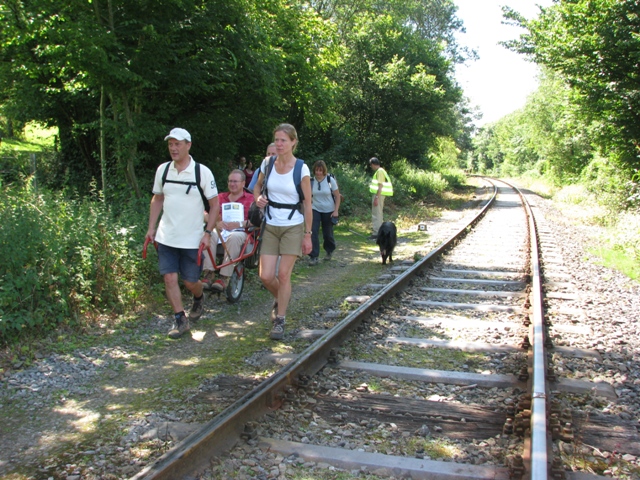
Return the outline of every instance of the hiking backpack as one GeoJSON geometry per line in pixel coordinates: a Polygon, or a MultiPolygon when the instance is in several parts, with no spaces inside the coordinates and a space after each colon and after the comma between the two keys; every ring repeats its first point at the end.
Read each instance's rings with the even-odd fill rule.
{"type": "MultiPolygon", "coordinates": [[[[291,219],[296,210],[302,213],[302,208],[304,197],[301,186],[301,175],[302,167],[304,164],[304,160],[296,158],[296,163],[294,167],[293,174],[294,183],[299,197],[298,203],[292,204],[283,204],[269,200],[266,210],[266,214],[271,218],[272,218],[268,211],[270,207],[291,209],[291,212],[288,218],[291,219]]],[[[275,164],[276,156],[270,157],[261,194],[265,194],[268,197],[267,185],[269,176],[275,164]]]]}
{"type": "MultiPolygon", "coordinates": [[[[335,198],[333,195],[333,191],[330,180],[333,178],[335,181],[335,177],[332,173],[327,173],[326,177],[329,187],[332,199],[333,199],[335,205],[335,198]]],[[[315,183],[315,177],[311,175],[311,188],[313,192],[314,181],[315,183]]],[[[340,199],[341,203],[344,202],[344,195],[340,193],[340,199]]]]}
{"type": "Polygon", "coordinates": [[[205,211],[209,213],[210,207],[209,203],[204,194],[203,189],[200,184],[201,182],[200,163],[194,161],[195,165],[195,182],[180,181],[172,180],[167,180],[167,177],[171,162],[168,162],[162,176],[162,187],[166,183],[170,183],[188,185],[186,193],[188,194],[190,190],[193,186],[196,186],[201,196],[203,203],[205,211]]]}

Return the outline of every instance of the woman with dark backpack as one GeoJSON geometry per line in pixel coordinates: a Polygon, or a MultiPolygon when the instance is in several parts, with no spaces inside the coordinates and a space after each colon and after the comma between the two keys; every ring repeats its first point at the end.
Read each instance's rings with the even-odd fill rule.
{"type": "Polygon", "coordinates": [[[254,196],[257,206],[264,210],[264,227],[261,233],[262,241],[260,255],[259,274],[265,288],[275,297],[271,314],[272,328],[270,335],[271,339],[283,339],[286,312],[291,295],[291,273],[298,257],[309,253],[312,247],[311,238],[312,214],[311,203],[310,172],[304,161],[296,158],[294,152],[298,142],[297,132],[293,126],[288,124],[280,124],[274,131],[274,139],[277,155],[265,159],[260,167],[258,180],[254,190],[254,196]],[[278,256],[282,256],[278,268],[278,256]]]}
{"type": "Polygon", "coordinates": [[[313,266],[317,265],[320,250],[319,233],[320,226],[322,226],[323,238],[323,248],[326,252],[325,260],[331,260],[333,252],[336,247],[333,231],[333,226],[337,223],[341,198],[336,180],[334,176],[328,173],[327,167],[324,161],[320,160],[314,163],[313,168],[314,176],[311,180],[313,220],[312,227],[312,249],[310,255],[309,265],[313,266]]]}

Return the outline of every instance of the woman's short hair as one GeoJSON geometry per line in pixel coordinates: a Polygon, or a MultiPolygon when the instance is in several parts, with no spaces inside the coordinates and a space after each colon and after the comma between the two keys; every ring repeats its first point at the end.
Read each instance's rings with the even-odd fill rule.
{"type": "Polygon", "coordinates": [[[325,162],[321,160],[317,160],[313,165],[312,169],[312,173],[316,173],[315,172],[319,167],[322,171],[323,175],[327,175],[328,171],[327,167],[325,162]]]}
{"type": "Polygon", "coordinates": [[[369,164],[380,165],[380,161],[379,160],[377,157],[373,157],[369,159],[369,164]]]}
{"type": "Polygon", "coordinates": [[[286,123],[282,123],[275,128],[273,133],[283,132],[293,141],[295,141],[295,144],[292,151],[295,151],[298,145],[298,139],[297,132],[294,126],[286,123]]]}

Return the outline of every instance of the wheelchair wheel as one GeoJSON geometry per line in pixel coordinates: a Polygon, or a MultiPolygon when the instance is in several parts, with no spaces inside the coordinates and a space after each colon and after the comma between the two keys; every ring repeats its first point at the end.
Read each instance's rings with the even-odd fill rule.
{"type": "Polygon", "coordinates": [[[236,265],[231,276],[230,276],[226,292],[227,301],[232,304],[238,302],[241,296],[243,290],[245,277],[244,272],[244,262],[240,260],[236,265]]]}

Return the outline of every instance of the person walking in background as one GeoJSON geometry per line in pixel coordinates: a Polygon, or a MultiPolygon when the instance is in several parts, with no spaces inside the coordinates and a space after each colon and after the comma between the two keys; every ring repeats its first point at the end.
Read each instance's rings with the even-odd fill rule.
{"type": "MultiPolygon", "coordinates": [[[[235,168],[228,176],[228,192],[223,192],[218,195],[220,210],[217,223],[211,235],[210,245],[212,254],[215,255],[219,241],[219,234],[222,234],[225,244],[225,251],[223,263],[227,263],[238,257],[246,240],[247,234],[245,230],[250,206],[254,199],[252,195],[244,190],[245,179],[243,171],[235,168]],[[224,208],[227,203],[242,203],[244,220],[231,222],[224,219],[224,208]]],[[[203,263],[203,277],[202,281],[205,287],[216,292],[222,292],[226,289],[229,279],[235,266],[232,264],[220,269],[220,278],[214,281],[215,275],[213,264],[209,255],[205,252],[203,263]]],[[[204,218],[207,219],[207,213],[204,218]]]]}
{"type": "Polygon", "coordinates": [[[381,166],[378,158],[373,157],[369,160],[369,164],[372,169],[374,174],[369,187],[370,191],[373,195],[372,204],[372,233],[369,239],[376,239],[379,228],[383,222],[383,217],[384,197],[393,195],[393,188],[389,177],[387,173],[381,166]]]}
{"type": "Polygon", "coordinates": [[[245,176],[245,183],[244,187],[248,189],[249,186],[254,176],[254,172],[253,161],[249,160],[246,165],[246,166],[243,170],[243,172],[245,176]]]}
{"type": "MultiPolygon", "coordinates": [[[[263,161],[266,160],[271,157],[277,155],[275,143],[271,143],[267,148],[266,155],[263,161]]],[[[254,175],[251,182],[248,187],[247,187],[250,192],[254,192],[255,186],[258,180],[259,175],[254,175]]]]}
{"type": "Polygon", "coordinates": [[[178,338],[190,329],[189,320],[196,321],[204,311],[203,285],[200,281],[201,268],[198,264],[198,250],[200,246],[205,247],[210,244],[211,231],[216,222],[218,210],[218,192],[214,177],[210,169],[195,162],[189,153],[192,144],[189,132],[181,128],[173,128],[165,138],[172,161],[163,163],[156,171],[150,206],[149,222],[145,240],[151,242],[158,241],[159,270],[164,279],[166,295],[174,313],[174,325],[168,333],[170,338],[178,338]],[[184,311],[179,283],[179,274],[185,286],[193,295],[193,302],[188,319],[184,311]],[[203,196],[208,202],[211,213],[203,233],[203,196]],[[156,231],[156,226],[162,212],[162,216],[156,231]],[[195,181],[200,176],[200,185],[195,181]]]}
{"type": "Polygon", "coordinates": [[[340,194],[336,180],[333,175],[328,174],[326,163],[321,160],[314,162],[313,169],[314,175],[311,180],[312,202],[313,221],[312,226],[312,249],[310,255],[309,265],[313,266],[317,265],[320,249],[319,234],[320,226],[322,226],[323,238],[323,248],[326,253],[325,260],[331,260],[333,252],[336,248],[336,244],[333,232],[333,227],[337,222],[339,214],[340,200],[340,194]]]}
{"type": "Polygon", "coordinates": [[[260,255],[259,274],[264,285],[274,298],[271,315],[272,327],[270,334],[271,339],[283,339],[286,314],[291,295],[291,274],[298,256],[310,253],[312,247],[311,238],[312,214],[311,201],[310,174],[308,166],[294,155],[298,142],[297,132],[291,124],[280,124],[274,131],[274,138],[277,156],[272,161],[270,157],[265,158],[261,166],[254,192],[254,196],[257,206],[265,211],[265,227],[262,233],[262,243],[260,255]],[[278,255],[281,260],[276,274],[278,255]]]}

